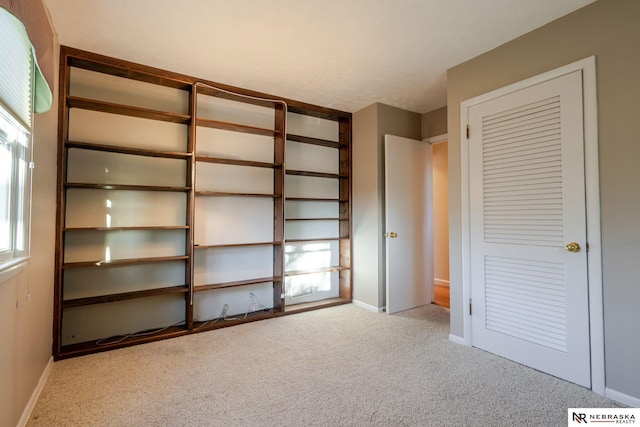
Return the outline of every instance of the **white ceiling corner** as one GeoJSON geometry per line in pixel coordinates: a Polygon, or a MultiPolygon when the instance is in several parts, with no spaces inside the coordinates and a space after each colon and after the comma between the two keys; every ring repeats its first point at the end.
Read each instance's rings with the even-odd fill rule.
{"type": "Polygon", "coordinates": [[[590,3],[595,0],[233,0],[184,0],[179,2],[167,0],[46,0],[61,44],[228,84],[333,108],[354,112],[375,102],[379,102],[419,113],[427,112],[446,105],[446,70],[590,3]]]}

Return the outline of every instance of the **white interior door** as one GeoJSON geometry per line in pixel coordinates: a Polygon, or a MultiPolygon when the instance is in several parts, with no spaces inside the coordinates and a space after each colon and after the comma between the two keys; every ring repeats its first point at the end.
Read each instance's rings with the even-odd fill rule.
{"type": "Polygon", "coordinates": [[[385,134],[385,218],[386,264],[386,310],[389,314],[431,303],[433,295],[433,277],[432,256],[426,251],[429,229],[427,219],[427,196],[428,180],[427,165],[431,146],[420,141],[385,134]]]}
{"type": "Polygon", "coordinates": [[[472,313],[471,320],[473,345],[586,387],[591,387],[587,263],[582,81],[581,70],[469,107],[470,244],[472,313]]]}

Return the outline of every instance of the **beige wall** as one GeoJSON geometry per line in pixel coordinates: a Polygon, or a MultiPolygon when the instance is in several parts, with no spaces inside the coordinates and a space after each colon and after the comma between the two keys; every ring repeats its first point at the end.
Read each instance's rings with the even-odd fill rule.
{"type": "Polygon", "coordinates": [[[422,132],[421,130],[422,139],[442,135],[447,133],[447,108],[446,106],[439,109],[428,112],[423,114],[421,120],[422,132]]]}
{"type": "Polygon", "coordinates": [[[377,145],[377,104],[373,104],[353,114],[352,157],[352,195],[353,205],[352,209],[353,221],[353,299],[377,308],[378,304],[378,288],[382,282],[378,245],[378,232],[381,219],[379,184],[379,151],[377,145]]]}
{"type": "MultiPolygon", "coordinates": [[[[31,259],[20,274],[0,284],[0,360],[0,425],[13,426],[17,424],[51,358],[52,334],[55,229],[57,158],[57,87],[55,85],[52,111],[34,116],[34,155],[35,167],[33,177],[31,259]]],[[[57,78],[59,46],[56,41],[55,72],[57,78]]]]}
{"type": "Polygon", "coordinates": [[[389,134],[420,140],[421,132],[421,115],[383,104],[376,103],[353,114],[353,275],[353,299],[374,308],[380,309],[385,306],[384,269],[384,241],[383,236],[384,214],[384,164],[383,160],[384,135],[389,134]]]}
{"type": "Polygon", "coordinates": [[[458,336],[463,336],[463,314],[461,281],[460,130],[460,105],[462,101],[592,55],[596,55],[597,67],[600,185],[602,237],[606,383],[607,388],[640,399],[640,341],[637,330],[640,320],[640,223],[640,198],[637,193],[640,186],[640,148],[636,123],[640,114],[640,86],[638,82],[640,34],[640,2],[636,0],[601,0],[453,68],[448,71],[448,100],[451,274],[451,333],[458,336]]]}

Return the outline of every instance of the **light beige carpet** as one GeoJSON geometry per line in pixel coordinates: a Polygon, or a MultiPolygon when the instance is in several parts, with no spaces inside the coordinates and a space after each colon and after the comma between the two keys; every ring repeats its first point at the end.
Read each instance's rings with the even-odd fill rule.
{"type": "Polygon", "coordinates": [[[567,407],[600,407],[623,406],[583,388],[474,348],[448,342],[449,315],[446,309],[431,304],[396,315],[376,314],[351,305],[337,307],[232,327],[124,349],[56,362],[28,426],[396,426],[566,426],[567,407]]]}

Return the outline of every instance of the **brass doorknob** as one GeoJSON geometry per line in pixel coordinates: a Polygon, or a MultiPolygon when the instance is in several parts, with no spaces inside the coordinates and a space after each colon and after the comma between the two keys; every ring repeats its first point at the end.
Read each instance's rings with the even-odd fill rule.
{"type": "Polygon", "coordinates": [[[581,247],[580,246],[577,242],[570,242],[570,243],[566,245],[566,247],[567,251],[575,253],[580,251],[581,247]]]}
{"type": "Polygon", "coordinates": [[[395,232],[390,232],[388,235],[389,238],[395,238],[397,237],[397,233],[395,232]]]}

